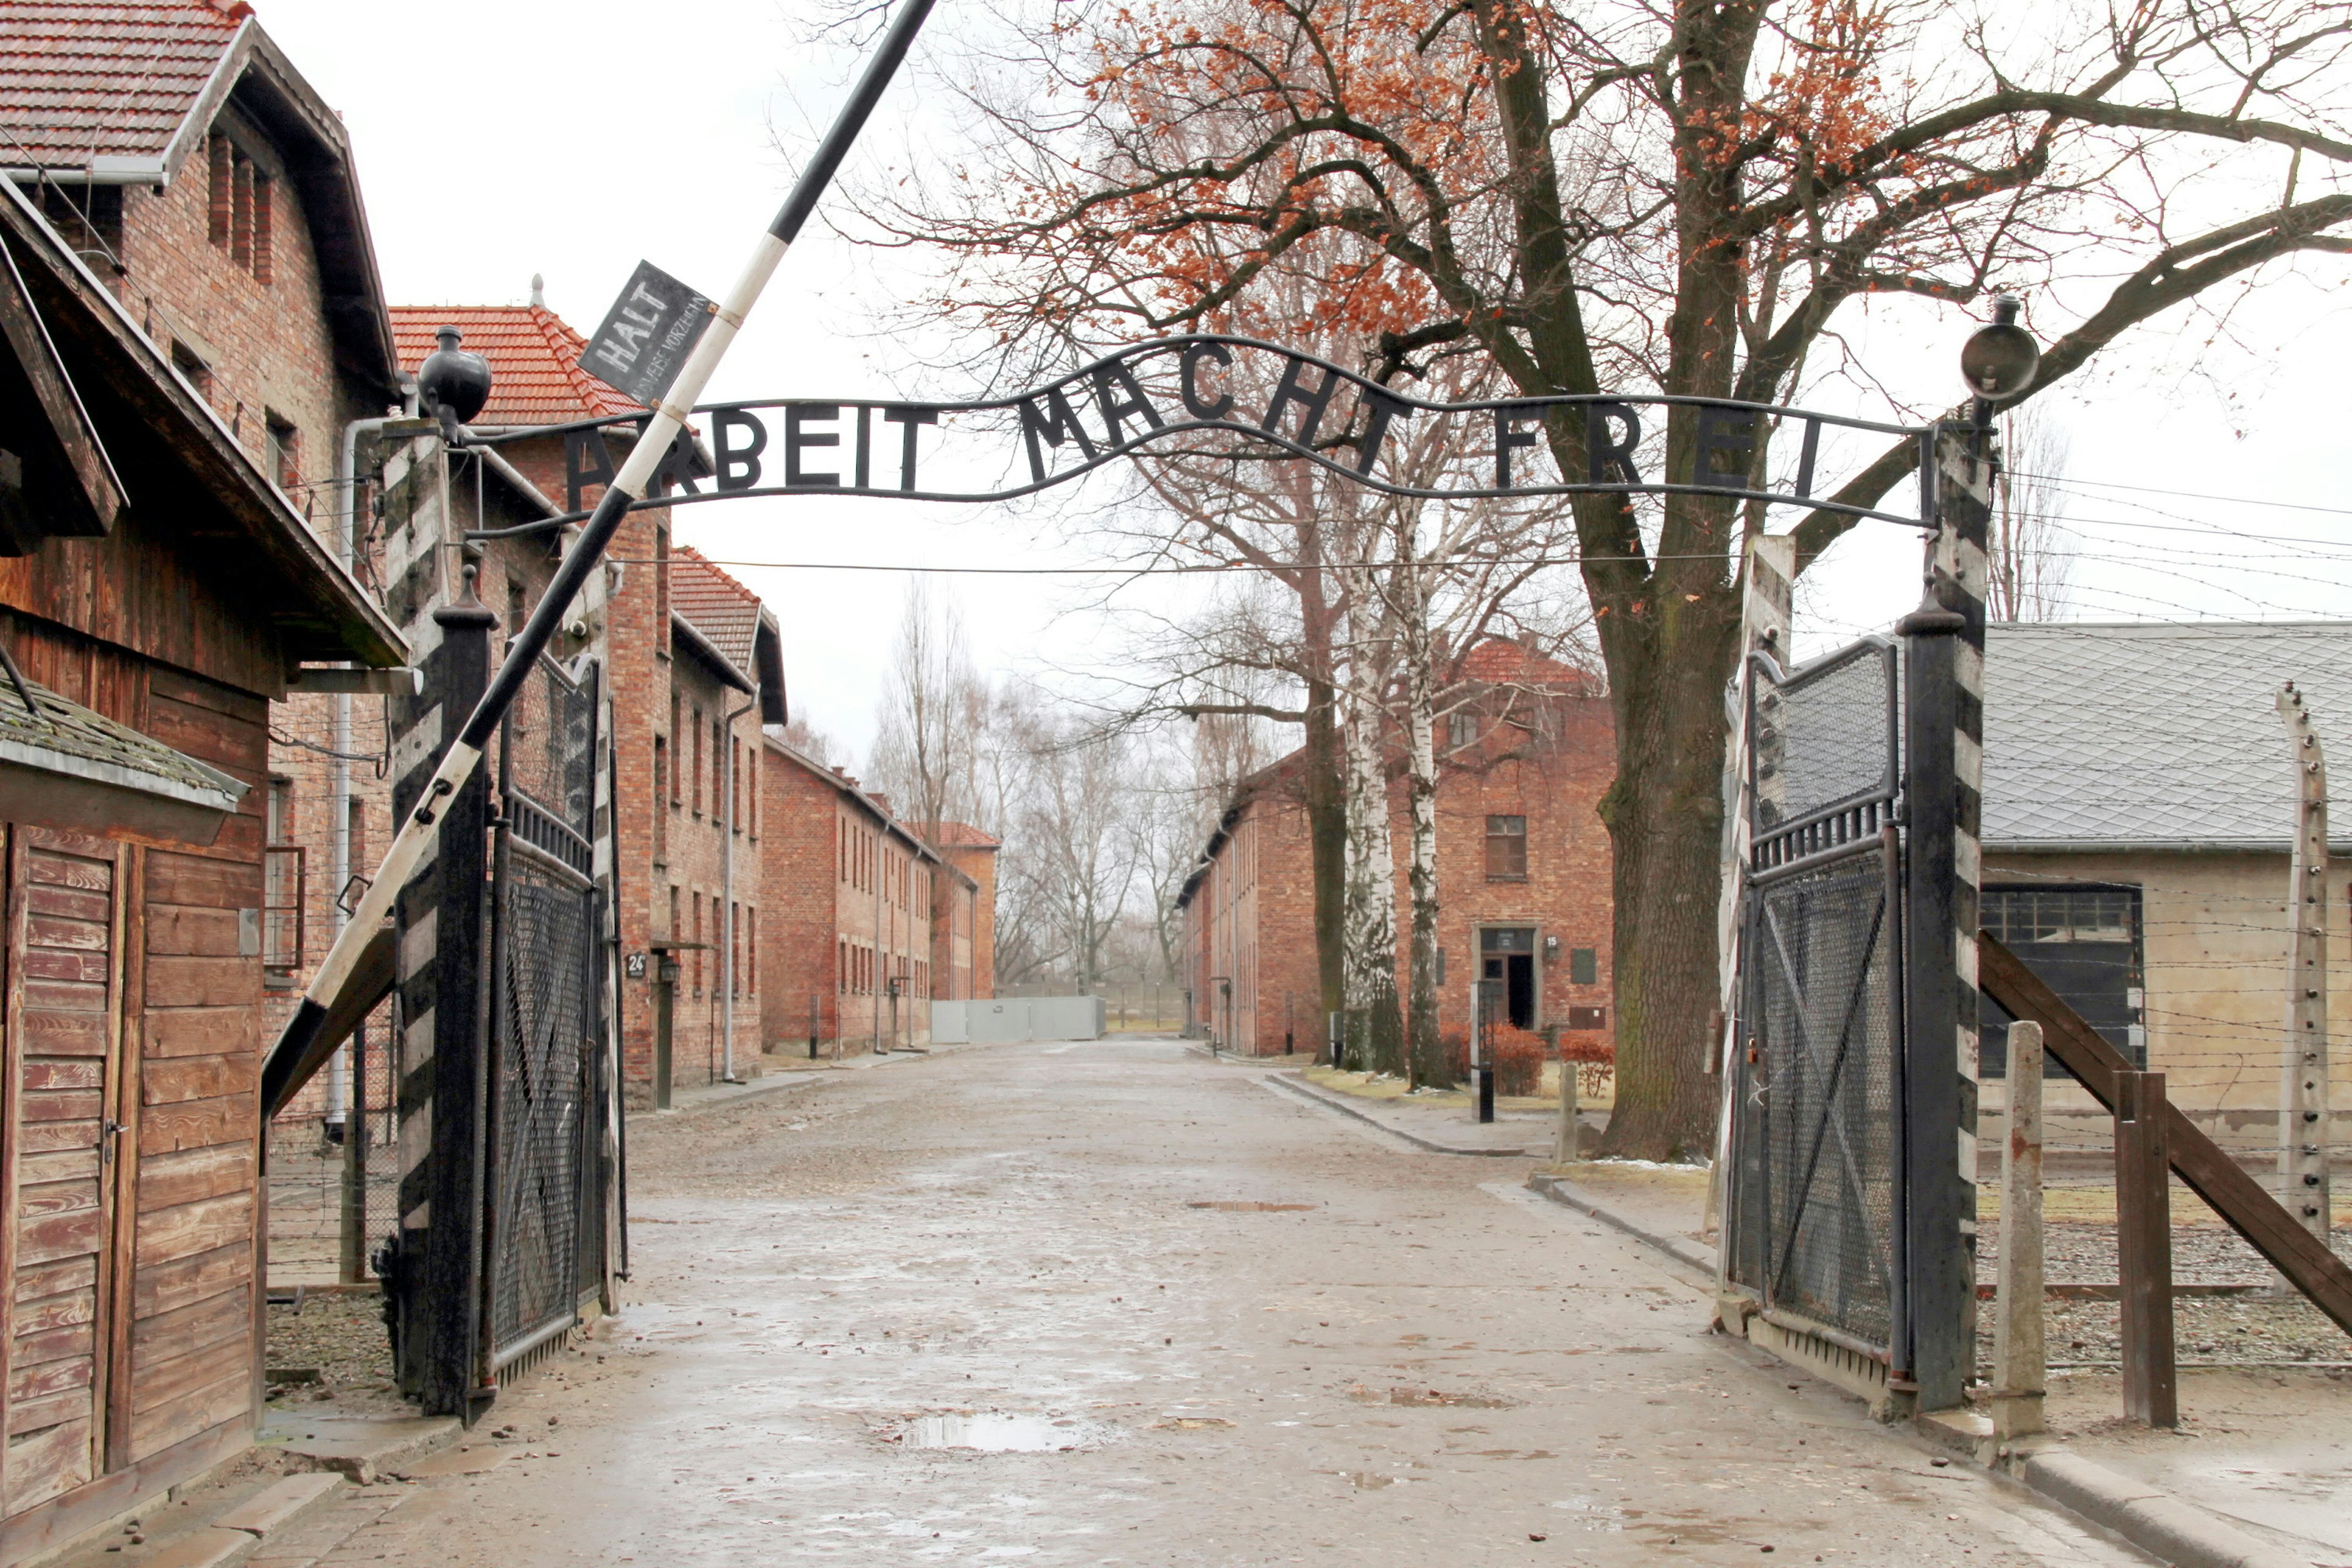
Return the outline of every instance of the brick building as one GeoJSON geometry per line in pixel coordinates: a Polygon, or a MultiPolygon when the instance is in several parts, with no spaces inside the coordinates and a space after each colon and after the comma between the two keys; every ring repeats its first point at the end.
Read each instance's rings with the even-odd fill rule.
{"type": "MultiPolygon", "coordinates": [[[[272,708],[299,668],[331,661],[393,668],[408,656],[396,631],[305,520],[246,408],[335,412],[320,384],[277,383],[248,363],[208,398],[173,351],[192,325],[152,303],[197,294],[181,270],[210,261],[205,239],[172,238],[221,116],[284,110],[285,77],[247,86],[268,51],[205,6],[0,7],[0,60],[46,84],[0,107],[16,162],[37,160],[42,184],[1,193],[0,405],[11,457],[0,542],[0,637],[30,684],[8,683],[0,968],[8,999],[0,1106],[0,1563],[58,1552],[249,1447],[260,1412],[263,1251],[254,1104],[260,1056],[264,814],[272,708]],[[65,237],[35,209],[35,200],[92,215],[65,237]],[[131,96],[121,74],[134,58],[142,87],[131,96]]],[[[301,249],[281,230],[271,254],[298,274],[301,249]]]]}
{"type": "MultiPolygon", "coordinates": [[[[617,871],[616,934],[624,960],[618,1003],[618,1050],[631,1101],[655,1100],[665,1059],[673,1082],[698,1083],[724,1074],[722,837],[732,845],[736,923],[735,1064],[739,1077],[758,1072],[760,1033],[756,932],[760,925],[761,726],[786,721],[785,695],[777,624],[749,591],[692,552],[673,547],[667,510],[633,510],[614,537],[596,591],[581,607],[582,647],[604,661],[616,793],[608,805],[617,871]],[[659,1039],[666,956],[677,966],[667,1001],[671,1036],[666,1055],[659,1039]],[[736,779],[737,830],[725,834],[726,781],[736,779]]],[[[627,421],[645,412],[577,366],[584,340],[537,298],[525,306],[395,308],[392,314],[404,363],[419,363],[445,325],[491,364],[493,392],[471,428],[506,437],[486,460],[541,497],[550,514],[592,507],[631,447],[627,421]],[[597,417],[616,421],[603,431],[530,432],[597,417]]],[[[515,581],[520,611],[537,600],[537,584],[515,581]]],[[[551,571],[556,557],[543,539],[529,548],[551,571]]],[[[688,449],[679,459],[694,473],[699,454],[688,449]]]]}
{"type": "Polygon", "coordinates": [[[960,883],[942,881],[942,896],[950,905],[935,927],[934,967],[943,983],[935,996],[950,1001],[994,996],[996,859],[1002,841],[970,824],[943,820],[930,840],[941,858],[971,884],[968,891],[959,892],[960,883]]]}
{"type": "MultiPolygon", "coordinates": [[[[1588,1040],[1611,1042],[1612,852],[1596,807],[1614,775],[1613,724],[1608,702],[1587,675],[1498,637],[1475,646],[1461,660],[1460,700],[1441,721],[1435,847],[1440,904],[1438,980],[1440,1028],[1465,1028],[1474,978],[1503,982],[1508,1022],[1523,1029],[1557,1026],[1588,1040]]],[[[1181,895],[1192,1027],[1240,1052],[1267,1055],[1318,1047],[1325,1035],[1314,932],[1311,859],[1295,752],[1249,779],[1225,811],[1181,895]]],[[[1405,786],[1392,765],[1389,807],[1398,869],[1399,996],[1409,996],[1410,894],[1406,880],[1411,826],[1405,786]]]]}
{"type": "Polygon", "coordinates": [[[974,956],[992,944],[992,900],[983,900],[980,882],[890,814],[887,797],[861,789],[857,780],[770,734],[766,736],[763,952],[765,1030],[772,1049],[832,1048],[846,1054],[929,1042],[931,1001],[992,994],[972,991],[974,956]]]}

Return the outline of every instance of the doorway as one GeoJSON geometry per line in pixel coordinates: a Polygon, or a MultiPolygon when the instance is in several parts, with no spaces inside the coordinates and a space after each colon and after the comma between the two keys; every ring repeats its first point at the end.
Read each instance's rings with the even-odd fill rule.
{"type": "Polygon", "coordinates": [[[1532,927],[1486,927],[1480,931],[1481,979],[1503,982],[1507,1020],[1515,1027],[1532,1030],[1536,1026],[1538,987],[1535,963],[1536,929],[1532,927]]]}

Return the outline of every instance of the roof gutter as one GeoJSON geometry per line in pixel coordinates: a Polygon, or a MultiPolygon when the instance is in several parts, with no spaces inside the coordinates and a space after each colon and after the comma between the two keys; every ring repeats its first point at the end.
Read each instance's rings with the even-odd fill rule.
{"type": "Polygon", "coordinates": [[[115,155],[98,155],[80,167],[12,165],[0,167],[0,174],[19,184],[39,184],[166,187],[169,181],[169,166],[165,158],[115,155]]]}

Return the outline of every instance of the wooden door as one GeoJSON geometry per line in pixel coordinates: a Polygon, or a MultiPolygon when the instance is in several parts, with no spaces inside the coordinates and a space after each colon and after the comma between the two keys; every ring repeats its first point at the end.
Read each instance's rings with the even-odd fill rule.
{"type": "Polygon", "coordinates": [[[114,1198],[118,1157],[121,911],[119,848],[102,841],[18,826],[7,830],[4,962],[6,1004],[0,1041],[5,1106],[0,1106],[0,1279],[10,1287],[0,1300],[0,1517],[13,1516],[89,1481],[103,1468],[114,1198]]]}

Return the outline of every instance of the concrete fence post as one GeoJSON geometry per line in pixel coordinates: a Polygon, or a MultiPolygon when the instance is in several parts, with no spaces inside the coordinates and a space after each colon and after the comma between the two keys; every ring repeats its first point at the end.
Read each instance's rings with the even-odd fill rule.
{"type": "MultiPolygon", "coordinates": [[[[1578,1065],[1561,1053],[1559,1062],[1559,1110],[1553,1163],[1564,1166],[1580,1159],[1580,1142],[1578,1065]]],[[[1557,1031],[1553,1031],[1553,1041],[1557,1047],[1557,1031]]]]}
{"type": "Polygon", "coordinates": [[[2042,1197],[2042,1104],[2044,1047],[2041,1025],[2017,1021],[2008,1028],[2008,1138],[2003,1158],[1992,1415],[1995,1437],[2002,1442],[2044,1432],[2043,1400],[2046,1386],[2045,1300],[2042,1197]]]}

